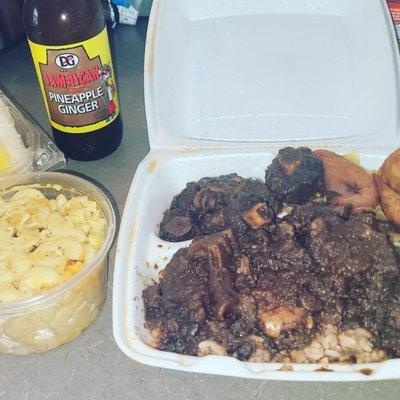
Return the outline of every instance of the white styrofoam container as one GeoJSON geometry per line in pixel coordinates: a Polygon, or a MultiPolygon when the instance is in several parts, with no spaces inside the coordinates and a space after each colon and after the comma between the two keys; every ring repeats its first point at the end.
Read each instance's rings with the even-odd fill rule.
{"type": "Polygon", "coordinates": [[[204,177],[236,172],[245,177],[263,177],[265,168],[271,161],[280,147],[290,144],[304,144],[314,148],[328,147],[340,153],[357,150],[364,167],[377,169],[388,154],[400,145],[399,130],[399,60],[396,40],[385,0],[155,0],[149,21],[145,62],[145,95],[147,119],[151,150],[137,170],[127,200],[121,224],[115,264],[113,310],[114,336],[121,350],[136,361],[150,365],[180,370],[262,379],[344,381],[400,378],[400,359],[369,365],[331,364],[327,367],[335,372],[320,372],[321,364],[292,364],[293,371],[282,371],[279,363],[250,363],[227,357],[211,356],[200,358],[159,351],[148,346],[149,338],[145,329],[141,292],[168,262],[176,250],[189,243],[168,243],[158,239],[157,232],[163,212],[169,205],[174,195],[184,188],[186,183],[204,177]],[[372,374],[368,376],[359,371],[371,368],[372,374]]]}

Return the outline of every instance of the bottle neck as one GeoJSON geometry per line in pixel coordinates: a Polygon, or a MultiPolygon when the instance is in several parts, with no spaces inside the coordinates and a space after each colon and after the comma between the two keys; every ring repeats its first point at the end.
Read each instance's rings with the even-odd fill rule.
{"type": "Polygon", "coordinates": [[[100,0],[25,0],[24,5],[24,23],[28,38],[35,43],[46,45],[67,45],[85,41],[99,34],[105,28],[105,22],[104,11],[100,0]]]}

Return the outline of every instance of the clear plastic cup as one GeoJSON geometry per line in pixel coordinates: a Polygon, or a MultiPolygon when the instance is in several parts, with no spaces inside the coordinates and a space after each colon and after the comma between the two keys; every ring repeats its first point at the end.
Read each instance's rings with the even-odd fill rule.
{"type": "Polygon", "coordinates": [[[107,221],[107,229],[104,243],[92,262],[63,284],[40,294],[23,300],[0,303],[0,353],[17,354],[27,354],[43,352],[55,348],[72,340],[92,324],[99,313],[105,300],[107,285],[108,253],[115,235],[116,225],[115,212],[109,200],[101,190],[89,182],[76,176],[64,173],[48,172],[37,172],[8,177],[0,180],[0,196],[6,196],[11,195],[14,187],[22,185],[35,185],[36,189],[43,191],[47,198],[54,198],[61,193],[70,198],[81,195],[85,195],[96,201],[102,210],[107,221]]]}
{"type": "Polygon", "coordinates": [[[34,120],[7,95],[0,89],[0,148],[2,144],[9,151],[11,158],[11,165],[4,169],[0,170],[0,179],[7,176],[12,176],[16,174],[21,174],[30,171],[36,171],[55,170],[63,167],[66,163],[65,157],[43,130],[34,120]],[[20,141],[20,146],[16,144],[20,141]]]}

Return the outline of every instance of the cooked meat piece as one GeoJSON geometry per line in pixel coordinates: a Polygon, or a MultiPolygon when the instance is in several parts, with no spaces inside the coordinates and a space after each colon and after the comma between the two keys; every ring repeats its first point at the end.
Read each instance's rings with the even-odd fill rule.
{"type": "Polygon", "coordinates": [[[310,241],[309,247],[311,255],[320,267],[322,272],[334,275],[339,275],[347,278],[359,275],[362,271],[377,271],[387,277],[396,276],[398,273],[398,264],[395,252],[390,244],[386,235],[374,229],[374,227],[356,218],[350,217],[349,221],[344,221],[338,217],[328,222],[321,217],[319,217],[312,222],[309,227],[310,241]]]}
{"type": "Polygon", "coordinates": [[[164,217],[160,225],[160,235],[164,240],[171,241],[184,241],[196,236],[197,228],[195,221],[193,219],[192,215],[189,211],[180,209],[175,209],[166,211],[164,217]]]}
{"type": "Polygon", "coordinates": [[[331,206],[323,204],[317,203],[309,203],[304,205],[294,206],[292,211],[287,217],[283,218],[293,224],[296,228],[296,230],[302,229],[310,224],[314,219],[318,217],[322,217],[329,220],[333,218],[340,217],[346,220],[350,215],[351,208],[347,206],[331,206]]]}
{"type": "Polygon", "coordinates": [[[188,254],[192,260],[196,260],[207,265],[209,281],[209,298],[212,305],[212,317],[218,321],[224,321],[227,312],[232,303],[236,302],[237,293],[233,289],[232,275],[229,269],[233,262],[233,258],[235,253],[236,239],[231,231],[225,231],[215,237],[211,236],[193,243],[189,248],[188,254]]]}
{"type": "Polygon", "coordinates": [[[306,245],[310,235],[305,235],[305,233],[312,222],[320,216],[325,220],[329,221],[340,216],[343,219],[347,219],[350,214],[351,207],[345,206],[328,206],[324,204],[314,203],[310,203],[303,205],[295,206],[290,214],[282,219],[288,222],[294,226],[298,238],[302,243],[306,245]]]}
{"type": "Polygon", "coordinates": [[[306,202],[321,190],[321,185],[323,181],[323,164],[318,158],[314,156],[311,150],[307,148],[297,148],[287,147],[279,151],[278,155],[267,168],[266,173],[266,184],[274,196],[283,202],[291,204],[301,204],[306,202]]]}
{"type": "Polygon", "coordinates": [[[252,228],[257,229],[269,224],[273,221],[275,217],[273,212],[271,208],[265,203],[258,203],[252,207],[247,211],[245,212],[244,217],[246,221],[252,228]]]}
{"type": "Polygon", "coordinates": [[[354,212],[358,212],[372,209],[379,204],[379,197],[372,177],[365,169],[358,165],[337,154],[327,150],[318,150],[313,153],[323,162],[324,170],[324,192],[327,196],[329,204],[336,205],[351,205],[354,212]]]}
{"type": "Polygon", "coordinates": [[[204,178],[196,182],[189,182],[184,190],[174,198],[171,204],[171,209],[180,209],[194,212],[216,210],[222,208],[227,205],[231,198],[246,184],[246,180],[240,177],[236,174],[231,174],[213,178],[204,178]]]}
{"type": "MultiPolygon", "coordinates": [[[[310,343],[325,323],[344,329],[364,327],[372,334],[375,346],[384,350],[392,357],[400,357],[400,301],[399,254],[391,242],[391,236],[398,234],[398,228],[388,222],[377,220],[373,213],[349,214],[349,207],[309,203],[294,207],[290,215],[260,228],[249,227],[242,213],[233,228],[193,241],[190,246],[177,252],[160,276],[160,282],[143,290],[146,324],[153,334],[156,348],[186,354],[226,354],[242,359],[270,359],[275,354],[302,348],[310,343]],[[254,342],[255,337],[262,341],[254,342]]],[[[226,216],[247,208],[251,201],[242,193],[227,208],[226,216]]],[[[208,200],[200,204],[211,204],[208,200]]]]}
{"type": "Polygon", "coordinates": [[[147,287],[143,292],[143,299],[147,322],[147,326],[152,333],[156,332],[156,341],[155,345],[159,348],[186,354],[195,354],[199,340],[204,336],[200,328],[205,324],[206,314],[203,304],[203,298],[207,299],[207,288],[208,276],[207,271],[203,270],[201,263],[191,266],[187,248],[177,252],[162,274],[159,284],[147,287]]]}
{"type": "Polygon", "coordinates": [[[251,228],[257,228],[271,224],[275,218],[275,214],[280,211],[282,204],[271,195],[261,180],[242,178],[235,174],[213,178],[204,178],[196,182],[190,182],[182,192],[173,199],[170,209],[164,213],[164,217],[160,225],[160,237],[165,240],[174,242],[196,238],[219,232],[232,227],[237,227],[241,232],[251,228]],[[255,206],[259,205],[256,211],[255,206]]]}
{"type": "Polygon", "coordinates": [[[198,182],[190,182],[186,184],[186,188],[178,195],[174,197],[170,207],[171,210],[178,209],[188,211],[192,211],[192,212],[196,210],[193,200],[197,192],[202,189],[198,182]]]}
{"type": "Polygon", "coordinates": [[[196,210],[200,210],[206,212],[215,210],[220,208],[226,206],[232,197],[234,193],[232,190],[225,188],[217,186],[210,186],[199,190],[196,194],[193,199],[193,204],[196,210]]]}

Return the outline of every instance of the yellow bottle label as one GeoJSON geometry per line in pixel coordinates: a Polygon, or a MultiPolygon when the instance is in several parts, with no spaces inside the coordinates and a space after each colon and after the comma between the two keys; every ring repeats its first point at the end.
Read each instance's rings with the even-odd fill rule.
{"type": "Polygon", "coordinates": [[[107,29],[105,28],[100,34],[84,42],[61,46],[45,46],[29,41],[30,48],[39,82],[45,102],[50,122],[53,127],[64,132],[74,134],[82,134],[103,128],[112,122],[119,115],[119,105],[108,38],[107,29]]]}

